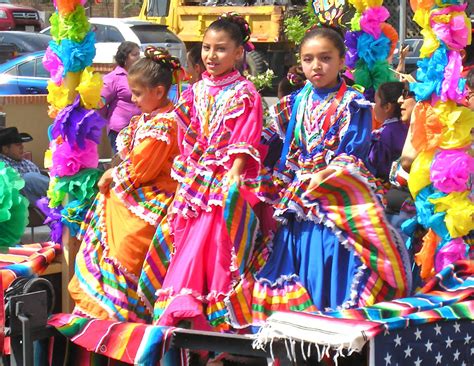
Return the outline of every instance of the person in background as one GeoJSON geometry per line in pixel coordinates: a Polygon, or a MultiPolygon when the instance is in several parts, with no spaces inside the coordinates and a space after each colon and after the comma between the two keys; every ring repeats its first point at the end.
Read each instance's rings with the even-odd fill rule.
{"type": "Polygon", "coordinates": [[[201,54],[202,44],[200,43],[194,45],[187,53],[187,65],[186,72],[188,76],[188,80],[190,84],[193,84],[201,79],[202,74],[206,69],[204,64],[202,60],[201,54]]]}
{"type": "Polygon", "coordinates": [[[33,140],[32,136],[26,133],[19,133],[17,127],[8,127],[0,130],[0,147],[1,151],[0,156],[0,160],[17,171],[25,181],[25,186],[21,192],[29,201],[31,204],[35,205],[37,200],[45,196],[49,185],[49,177],[41,173],[39,168],[30,160],[24,158],[24,147],[23,143],[32,141],[33,140]]]}
{"type": "Polygon", "coordinates": [[[277,92],[278,99],[280,99],[287,95],[289,95],[297,91],[303,87],[305,83],[306,78],[300,66],[296,65],[289,68],[288,72],[286,77],[281,80],[278,85],[278,94],[277,92]]]}
{"type": "Polygon", "coordinates": [[[132,101],[132,95],[127,80],[128,71],[131,65],[140,58],[140,49],[138,45],[133,42],[126,41],[121,43],[115,56],[115,60],[117,65],[114,70],[104,76],[104,85],[101,95],[103,100],[104,106],[101,110],[102,116],[108,121],[107,128],[108,138],[112,148],[113,154],[117,154],[116,141],[117,135],[122,129],[128,125],[133,116],[140,114],[140,110],[132,101]]]}
{"type": "Polygon", "coordinates": [[[401,105],[397,102],[403,93],[404,84],[400,82],[387,82],[380,86],[375,95],[375,102],[374,111],[376,119],[383,122],[382,126],[378,129],[373,131],[371,144],[369,152],[369,162],[374,170],[374,175],[385,183],[389,181],[389,175],[392,163],[400,157],[408,131],[408,125],[401,120],[401,105]]]}
{"type": "MultiPolygon", "coordinates": [[[[411,116],[416,104],[415,94],[409,90],[408,83],[404,83],[404,88],[402,94],[398,100],[401,107],[401,121],[409,125],[411,120],[411,116]]],[[[401,168],[408,174],[410,172],[411,166],[417,154],[411,142],[411,138],[406,138],[404,146],[402,150],[400,161],[401,168]]],[[[410,130],[409,128],[408,136],[410,136],[410,130]]]]}

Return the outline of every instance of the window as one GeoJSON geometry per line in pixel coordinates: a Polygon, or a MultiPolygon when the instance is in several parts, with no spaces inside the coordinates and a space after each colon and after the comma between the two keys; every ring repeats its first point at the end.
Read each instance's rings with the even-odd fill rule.
{"type": "Polygon", "coordinates": [[[145,25],[134,25],[130,27],[137,36],[142,44],[153,43],[181,43],[180,39],[172,32],[163,26],[151,24],[147,24],[145,25]]]}
{"type": "Polygon", "coordinates": [[[18,75],[18,71],[16,66],[12,68],[5,72],[5,74],[13,76],[17,76],[18,75]]]}
{"type": "Polygon", "coordinates": [[[117,28],[112,26],[107,26],[107,42],[115,42],[120,43],[124,41],[125,39],[117,28]]]}
{"type": "Polygon", "coordinates": [[[104,25],[98,24],[94,24],[91,26],[91,30],[95,33],[96,37],[96,42],[107,42],[107,33],[106,28],[104,25]]]}
{"type": "Polygon", "coordinates": [[[33,77],[34,76],[35,60],[30,60],[32,61],[25,62],[19,65],[18,66],[18,76],[31,77],[33,77]]]}
{"type": "Polygon", "coordinates": [[[42,58],[37,58],[36,61],[36,77],[45,78],[50,78],[50,74],[44,67],[42,62],[42,58]]]}

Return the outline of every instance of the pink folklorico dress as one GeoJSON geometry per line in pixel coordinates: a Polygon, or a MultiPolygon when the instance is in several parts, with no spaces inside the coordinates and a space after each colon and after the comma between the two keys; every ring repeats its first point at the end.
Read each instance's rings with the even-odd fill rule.
{"type": "MultiPolygon", "coordinates": [[[[180,184],[171,213],[166,223],[159,226],[154,243],[167,247],[163,236],[163,225],[169,225],[174,247],[164,281],[155,293],[154,318],[159,325],[176,325],[183,319],[192,320],[194,328],[223,330],[228,327],[225,321],[227,313],[223,301],[244,273],[243,266],[239,265],[234,244],[225,223],[223,202],[229,189],[225,176],[230,169],[236,156],[242,154],[247,155],[246,165],[242,174],[242,185],[239,191],[249,192],[255,202],[272,202],[277,196],[270,176],[265,174],[262,163],[264,156],[259,152],[262,127],[262,109],[261,98],[253,84],[240,75],[236,70],[224,76],[215,78],[204,72],[203,79],[184,92],[175,111],[179,129],[180,154],[174,160],[172,175],[180,184]]],[[[251,234],[244,230],[236,236],[242,237],[251,234]]],[[[145,282],[151,278],[145,269],[145,282]]],[[[156,263],[150,267],[158,268],[156,263]]]]}

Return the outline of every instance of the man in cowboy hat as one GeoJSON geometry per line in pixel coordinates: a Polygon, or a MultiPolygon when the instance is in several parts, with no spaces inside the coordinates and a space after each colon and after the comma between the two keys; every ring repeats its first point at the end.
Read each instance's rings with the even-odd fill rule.
{"type": "Polygon", "coordinates": [[[13,168],[20,174],[25,181],[25,186],[21,192],[29,199],[30,203],[35,204],[37,200],[46,195],[49,184],[49,178],[41,173],[39,168],[31,161],[23,158],[24,148],[22,144],[33,140],[32,136],[26,133],[20,133],[16,127],[9,127],[0,129],[0,161],[13,168]]]}

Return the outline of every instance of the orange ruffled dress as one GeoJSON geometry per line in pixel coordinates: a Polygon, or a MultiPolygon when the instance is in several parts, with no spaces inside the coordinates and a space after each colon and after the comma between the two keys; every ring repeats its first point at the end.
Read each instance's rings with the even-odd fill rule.
{"type": "Polygon", "coordinates": [[[149,316],[137,294],[137,285],[144,259],[157,225],[165,215],[172,201],[177,183],[171,178],[170,173],[174,157],[178,154],[177,133],[175,123],[170,114],[174,106],[170,104],[161,110],[132,118],[130,125],[119,134],[117,145],[123,160],[121,164],[113,169],[113,186],[107,195],[99,193],[82,226],[79,236],[82,243],[76,258],[75,275],[69,285],[69,291],[75,302],[75,312],[81,314],[101,319],[114,319],[122,321],[148,321],[149,316]]]}

